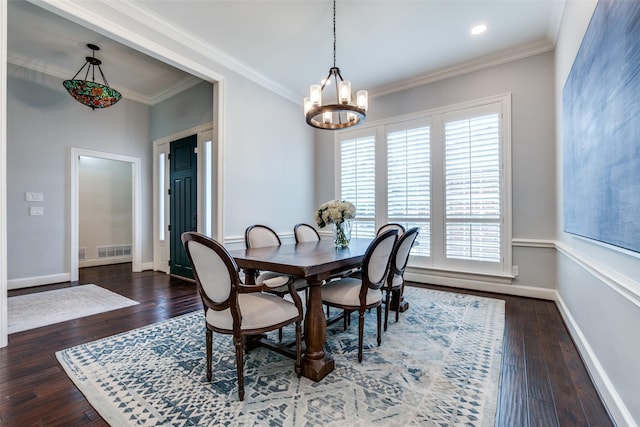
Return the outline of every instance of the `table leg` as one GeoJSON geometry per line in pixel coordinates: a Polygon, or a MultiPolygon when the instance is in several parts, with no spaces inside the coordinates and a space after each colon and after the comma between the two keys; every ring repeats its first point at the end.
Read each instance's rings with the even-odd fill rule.
{"type": "Polygon", "coordinates": [[[319,381],[335,369],[335,362],[331,355],[325,352],[326,332],[326,322],[322,305],[322,296],[321,292],[322,280],[314,279],[308,279],[309,286],[309,294],[307,310],[304,321],[305,351],[302,362],[302,371],[304,376],[314,381],[319,381]]]}

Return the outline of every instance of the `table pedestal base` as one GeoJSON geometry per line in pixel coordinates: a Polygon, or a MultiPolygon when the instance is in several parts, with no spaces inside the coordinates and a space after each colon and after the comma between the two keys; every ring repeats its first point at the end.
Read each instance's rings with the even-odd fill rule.
{"type": "Polygon", "coordinates": [[[332,371],[335,369],[335,362],[333,358],[325,354],[325,356],[321,359],[314,360],[303,357],[302,364],[302,375],[312,380],[317,382],[321,380],[332,371]]]}

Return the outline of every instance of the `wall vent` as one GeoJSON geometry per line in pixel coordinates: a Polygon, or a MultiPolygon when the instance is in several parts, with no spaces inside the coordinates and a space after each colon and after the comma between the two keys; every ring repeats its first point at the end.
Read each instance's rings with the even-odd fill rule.
{"type": "Polygon", "coordinates": [[[127,256],[131,256],[131,244],[122,244],[124,245],[97,246],[97,259],[104,258],[120,257],[127,256]]]}
{"type": "Polygon", "coordinates": [[[86,260],[86,247],[80,247],[79,250],[78,254],[79,258],[79,261],[83,261],[86,260]]]}

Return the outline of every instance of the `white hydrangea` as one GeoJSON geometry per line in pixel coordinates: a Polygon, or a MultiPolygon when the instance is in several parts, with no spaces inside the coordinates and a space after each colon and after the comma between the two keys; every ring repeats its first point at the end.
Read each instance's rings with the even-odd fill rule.
{"type": "Polygon", "coordinates": [[[324,228],[327,224],[340,223],[347,219],[351,219],[355,217],[356,209],[354,205],[350,202],[337,199],[323,203],[316,212],[315,217],[316,222],[320,228],[324,228]]]}

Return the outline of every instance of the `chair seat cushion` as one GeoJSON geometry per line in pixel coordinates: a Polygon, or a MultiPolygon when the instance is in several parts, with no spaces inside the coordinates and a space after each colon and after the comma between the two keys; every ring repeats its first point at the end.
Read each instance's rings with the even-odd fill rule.
{"type": "MultiPolygon", "coordinates": [[[[242,319],[241,329],[245,330],[262,329],[288,321],[297,317],[299,313],[295,305],[291,302],[272,294],[260,293],[238,294],[238,302],[242,319]]],[[[218,311],[208,309],[206,315],[206,321],[211,325],[219,329],[233,331],[233,321],[230,309],[218,311]]]]}
{"type": "MultiPolygon", "coordinates": [[[[353,278],[345,278],[338,280],[332,281],[326,284],[322,288],[322,301],[328,303],[349,306],[360,307],[360,302],[359,295],[362,284],[361,280],[353,278]]],[[[382,293],[380,290],[368,289],[366,300],[366,305],[368,306],[380,302],[382,298],[382,293]]]]}

